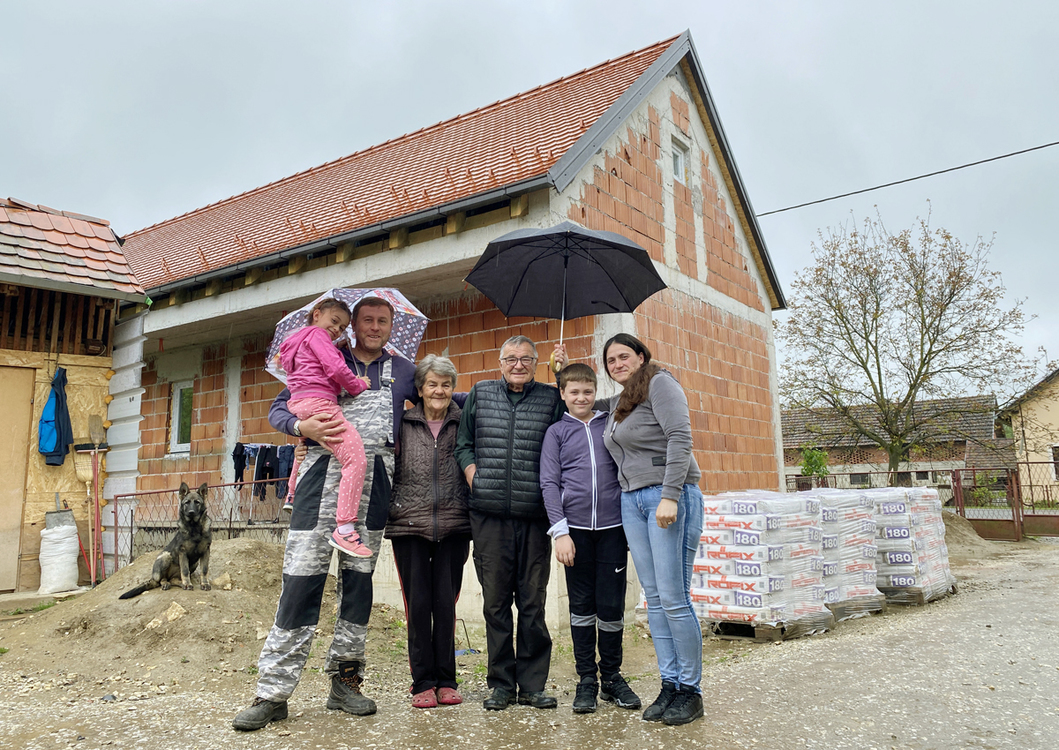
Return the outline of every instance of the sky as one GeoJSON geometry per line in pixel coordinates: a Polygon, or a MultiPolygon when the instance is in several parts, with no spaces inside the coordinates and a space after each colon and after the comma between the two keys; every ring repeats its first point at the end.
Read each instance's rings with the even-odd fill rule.
{"type": "MultiPolygon", "coordinates": [[[[754,209],[758,214],[1059,140],[1059,2],[799,2],[620,0],[318,2],[313,0],[75,2],[0,0],[0,24],[6,31],[0,50],[0,194],[108,219],[119,236],[529,89],[689,29],[754,209]]],[[[990,266],[1002,272],[1009,300],[1022,300],[1032,319],[1020,340],[1029,354],[1042,347],[1059,360],[1059,332],[1054,311],[1059,255],[1050,223],[1059,205],[1059,146],[924,180],[758,219],[784,291],[808,263],[819,231],[879,214],[891,231],[912,226],[925,215],[966,242],[994,238],[990,266]]]]}

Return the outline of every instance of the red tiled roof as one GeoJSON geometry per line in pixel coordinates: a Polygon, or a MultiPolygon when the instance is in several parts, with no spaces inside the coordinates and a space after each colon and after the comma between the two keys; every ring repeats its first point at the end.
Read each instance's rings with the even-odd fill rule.
{"type": "MultiPolygon", "coordinates": [[[[996,400],[994,396],[980,396],[919,401],[917,405],[915,416],[928,442],[936,443],[967,440],[986,441],[992,439],[995,431],[996,400]]],[[[848,424],[831,408],[785,410],[781,412],[781,426],[784,448],[795,449],[807,445],[813,445],[825,448],[863,446],[873,445],[872,441],[865,436],[852,432],[848,424]]],[[[853,406],[853,414],[862,423],[874,430],[882,431],[878,409],[871,405],[853,406]]],[[[911,434],[910,439],[918,439],[917,434],[911,434]]]]}
{"type": "Polygon", "coordinates": [[[148,289],[198,274],[455,201],[544,174],[674,41],[670,39],[479,109],[128,235],[123,249],[131,265],[148,289]]]}
{"type": "Polygon", "coordinates": [[[87,295],[92,288],[98,296],[133,299],[144,296],[144,291],[130,269],[117,238],[106,220],[59,210],[11,198],[0,199],[0,276],[15,283],[46,288],[63,288],[67,285],[83,286],[87,295]]]}

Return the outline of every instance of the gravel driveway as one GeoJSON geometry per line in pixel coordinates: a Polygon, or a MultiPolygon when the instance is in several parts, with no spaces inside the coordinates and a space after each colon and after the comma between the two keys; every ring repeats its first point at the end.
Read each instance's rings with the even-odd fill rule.
{"type": "MultiPolygon", "coordinates": [[[[131,668],[115,675],[79,675],[74,664],[60,671],[21,672],[8,655],[0,656],[0,746],[32,750],[63,747],[168,749],[219,748],[517,748],[893,748],[923,750],[930,748],[1054,748],[1059,746],[1059,614],[1055,593],[1059,575],[1059,544],[1026,542],[994,546],[999,551],[979,559],[952,560],[960,585],[959,595],[919,608],[896,607],[884,615],[844,622],[829,634],[774,644],[708,641],[705,655],[706,719],[682,728],[643,723],[638,712],[625,712],[606,704],[594,715],[574,716],[569,708],[573,696],[559,684],[560,709],[546,712],[523,707],[487,714],[479,704],[486,691],[479,675],[467,675],[465,705],[425,711],[410,708],[403,678],[370,692],[380,705],[377,716],[359,719],[323,709],[327,683],[322,673],[308,673],[291,702],[291,719],[255,733],[235,733],[228,722],[252,695],[253,677],[238,670],[217,669],[193,683],[159,686],[131,668]]],[[[633,684],[649,702],[659,687],[649,668],[633,684]]],[[[571,658],[559,648],[555,660],[571,658]]]]}

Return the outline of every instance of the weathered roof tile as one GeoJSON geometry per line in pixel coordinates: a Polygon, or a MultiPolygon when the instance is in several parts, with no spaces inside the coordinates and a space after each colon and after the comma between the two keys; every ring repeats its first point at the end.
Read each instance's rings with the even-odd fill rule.
{"type": "Polygon", "coordinates": [[[329,237],[544,175],[580,137],[672,43],[671,39],[415,132],[130,234],[123,248],[131,266],[148,289],[322,238],[329,237]]]}
{"type": "Polygon", "coordinates": [[[130,269],[116,237],[106,223],[84,216],[8,198],[0,200],[0,266],[6,274],[21,276],[27,286],[48,287],[49,283],[78,284],[86,286],[85,292],[132,299],[144,296],[144,291],[130,269]],[[88,252],[96,268],[89,268],[88,252]]]}

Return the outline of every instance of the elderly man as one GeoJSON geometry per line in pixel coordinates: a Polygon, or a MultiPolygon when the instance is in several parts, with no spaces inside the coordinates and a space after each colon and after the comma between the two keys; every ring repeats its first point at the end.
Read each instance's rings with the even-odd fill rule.
{"type": "MultiPolygon", "coordinates": [[[[417,401],[413,363],[383,351],[393,325],[393,306],[379,297],[365,297],[351,311],[356,343],[352,351],[345,353],[347,365],[358,376],[367,378],[372,386],[357,397],[340,399],[345,418],[357,428],[364,444],[368,465],[356,530],[373,553],[370,559],[341,555],[337,589],[339,613],[324,669],[333,675],[327,707],[361,716],[376,713],[375,702],[361,693],[367,626],[372,604],[372,577],[387,518],[394,465],[395,425],[399,425],[406,400],[417,401]]],[[[314,445],[301,465],[284,559],[283,583],[274,625],[267,637],[258,662],[259,678],[254,702],[233,719],[234,729],[255,730],[287,717],[287,701],[297,685],[318,624],[322,596],[332,554],[328,540],[334,529],[340,466],[322,446],[314,445]]],[[[270,407],[269,420],[273,428],[290,435],[307,437],[319,443],[329,441],[345,429],[341,422],[315,416],[300,422],[286,407],[290,394],[285,388],[270,407]]]]}
{"type": "Polygon", "coordinates": [[[563,406],[556,388],[535,382],[534,373],[538,358],[535,343],[525,336],[513,336],[500,349],[501,380],[478,382],[469,393],[462,416],[455,454],[472,490],[469,503],[475,567],[483,590],[483,612],[487,627],[488,683],[493,692],[482,704],[488,710],[503,710],[515,702],[539,708],[556,708],[557,699],[544,693],[551,653],[551,641],[545,620],[545,602],[551,564],[551,543],[547,532],[549,525],[539,481],[539,462],[543,440],[548,427],[560,418],[563,406]],[[513,644],[512,603],[518,607],[518,644],[513,644]]]}

